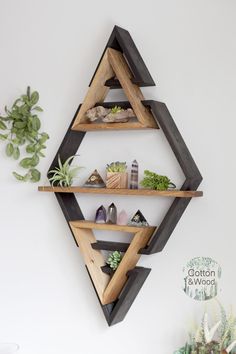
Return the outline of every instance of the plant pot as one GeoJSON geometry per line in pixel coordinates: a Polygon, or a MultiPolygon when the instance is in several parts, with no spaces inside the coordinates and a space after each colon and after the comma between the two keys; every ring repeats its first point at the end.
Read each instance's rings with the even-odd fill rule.
{"type": "Polygon", "coordinates": [[[106,184],[106,188],[113,189],[123,189],[121,188],[127,189],[128,187],[128,173],[126,172],[121,173],[119,172],[107,172],[106,184]]]}

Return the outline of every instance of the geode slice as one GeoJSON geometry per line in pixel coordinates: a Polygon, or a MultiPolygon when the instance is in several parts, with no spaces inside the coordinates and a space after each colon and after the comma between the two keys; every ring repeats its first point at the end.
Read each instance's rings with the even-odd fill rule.
{"type": "Polygon", "coordinates": [[[135,117],[135,115],[132,109],[130,108],[128,108],[128,109],[120,111],[121,112],[113,113],[111,112],[104,117],[102,119],[103,122],[108,123],[123,123],[128,122],[130,118],[135,117]]]}
{"type": "Polygon", "coordinates": [[[95,188],[104,188],[105,186],[105,184],[102,178],[96,169],[95,169],[91,175],[89,177],[84,185],[84,187],[95,188]]]}
{"type": "Polygon", "coordinates": [[[149,226],[148,222],[147,221],[139,209],[134,215],[131,220],[130,219],[129,225],[138,226],[149,226]]]}
{"type": "Polygon", "coordinates": [[[91,122],[93,122],[100,118],[102,118],[109,114],[111,110],[112,109],[105,108],[102,106],[98,106],[93,108],[92,108],[87,111],[85,115],[91,122]]]}

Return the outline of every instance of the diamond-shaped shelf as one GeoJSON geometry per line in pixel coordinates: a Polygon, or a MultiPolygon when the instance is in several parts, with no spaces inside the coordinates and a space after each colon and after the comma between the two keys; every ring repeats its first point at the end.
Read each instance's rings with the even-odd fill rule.
{"type": "Polygon", "coordinates": [[[63,162],[70,156],[75,155],[86,133],[90,131],[134,130],[149,129],[162,129],[165,136],[185,176],[185,181],[179,190],[158,191],[142,189],[135,190],[127,189],[95,189],[76,186],[66,188],[47,186],[38,187],[40,192],[53,192],[57,199],[74,238],[82,253],[87,270],[108,324],[112,325],[123,320],[149,274],[151,269],[137,266],[138,259],[144,254],[149,255],[162,251],[192,198],[203,196],[203,192],[196,190],[202,181],[202,177],[170,113],[164,103],[151,100],[145,100],[141,91],[140,87],[151,86],[155,84],[145,64],[128,31],[115,26],[106,46],[104,52],[90,83],[89,88],[83,103],[79,106],[49,170],[55,169],[58,165],[58,154],[63,162]],[[161,223],[156,227],[140,227],[103,224],[97,224],[91,221],[85,221],[83,214],[74,193],[78,193],[156,197],[170,197],[175,198],[161,223]],[[135,114],[135,118],[126,123],[90,123],[86,117],[86,110],[99,105],[107,108],[111,108],[116,105],[125,108],[132,108],[135,114]],[[93,229],[106,232],[115,231],[125,232],[133,234],[133,238],[130,243],[96,240],[93,229]],[[108,270],[101,250],[113,251],[117,250],[125,253],[122,260],[114,274],[108,270]],[[109,89],[122,88],[128,100],[124,102],[104,102],[109,89]]]}

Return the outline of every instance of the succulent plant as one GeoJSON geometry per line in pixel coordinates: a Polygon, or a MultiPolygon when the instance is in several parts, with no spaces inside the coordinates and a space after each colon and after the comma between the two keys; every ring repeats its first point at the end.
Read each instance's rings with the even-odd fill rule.
{"type": "Polygon", "coordinates": [[[61,161],[60,156],[58,156],[58,167],[55,167],[55,169],[49,171],[49,175],[52,174],[52,175],[49,179],[53,187],[55,184],[64,187],[68,187],[72,185],[74,177],[75,178],[76,178],[78,171],[83,167],[75,166],[77,167],[72,167],[69,163],[73,160],[74,156],[70,156],[63,164],[61,161]]]}
{"type": "Polygon", "coordinates": [[[117,113],[119,113],[125,110],[123,109],[119,106],[113,106],[115,107],[111,108],[111,113],[116,114],[117,113]]]}
{"type": "Polygon", "coordinates": [[[122,162],[116,161],[118,162],[113,162],[109,164],[108,163],[106,168],[107,172],[118,172],[122,173],[126,172],[127,167],[126,162],[122,162]]]}
{"type": "Polygon", "coordinates": [[[142,181],[139,183],[144,187],[149,188],[155,190],[166,190],[170,188],[176,188],[175,184],[171,182],[169,178],[166,176],[159,175],[155,173],[148,170],[145,170],[144,173],[144,177],[142,181]]]}
{"type": "Polygon", "coordinates": [[[110,254],[108,258],[107,263],[110,267],[112,269],[115,271],[118,267],[122,259],[122,255],[121,252],[118,251],[114,251],[114,252],[110,254]]]}

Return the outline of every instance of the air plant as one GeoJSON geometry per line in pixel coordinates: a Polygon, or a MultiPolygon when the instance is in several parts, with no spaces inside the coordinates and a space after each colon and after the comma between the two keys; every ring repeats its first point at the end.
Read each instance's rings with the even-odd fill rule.
{"type": "Polygon", "coordinates": [[[172,182],[170,180],[167,176],[162,176],[148,170],[145,170],[144,173],[144,177],[142,181],[140,183],[143,187],[148,188],[155,190],[166,190],[170,188],[176,188],[176,185],[172,182]]]}
{"type": "Polygon", "coordinates": [[[218,303],[220,307],[221,313],[221,319],[210,328],[208,322],[208,315],[209,314],[205,313],[202,320],[201,325],[198,329],[196,334],[191,336],[192,339],[190,343],[186,343],[186,345],[174,353],[177,354],[222,354],[235,353],[236,341],[236,320],[235,316],[231,315],[227,317],[226,313],[222,305],[218,303]]]}
{"type": "Polygon", "coordinates": [[[70,156],[63,164],[61,161],[60,156],[58,156],[58,167],[55,167],[55,169],[49,171],[49,175],[53,174],[52,175],[49,179],[50,183],[51,181],[52,186],[57,185],[63,187],[68,187],[72,185],[73,181],[77,176],[78,172],[82,167],[77,166],[73,168],[70,164],[73,159],[76,156],[70,156]]]}
{"type": "Polygon", "coordinates": [[[126,162],[122,162],[116,161],[118,162],[113,162],[109,164],[108,163],[106,168],[107,172],[115,172],[122,173],[126,172],[127,167],[126,162]]]}
{"type": "Polygon", "coordinates": [[[115,271],[118,267],[122,259],[122,255],[121,252],[117,251],[114,251],[114,252],[110,254],[106,263],[110,266],[111,269],[115,271]]]}

